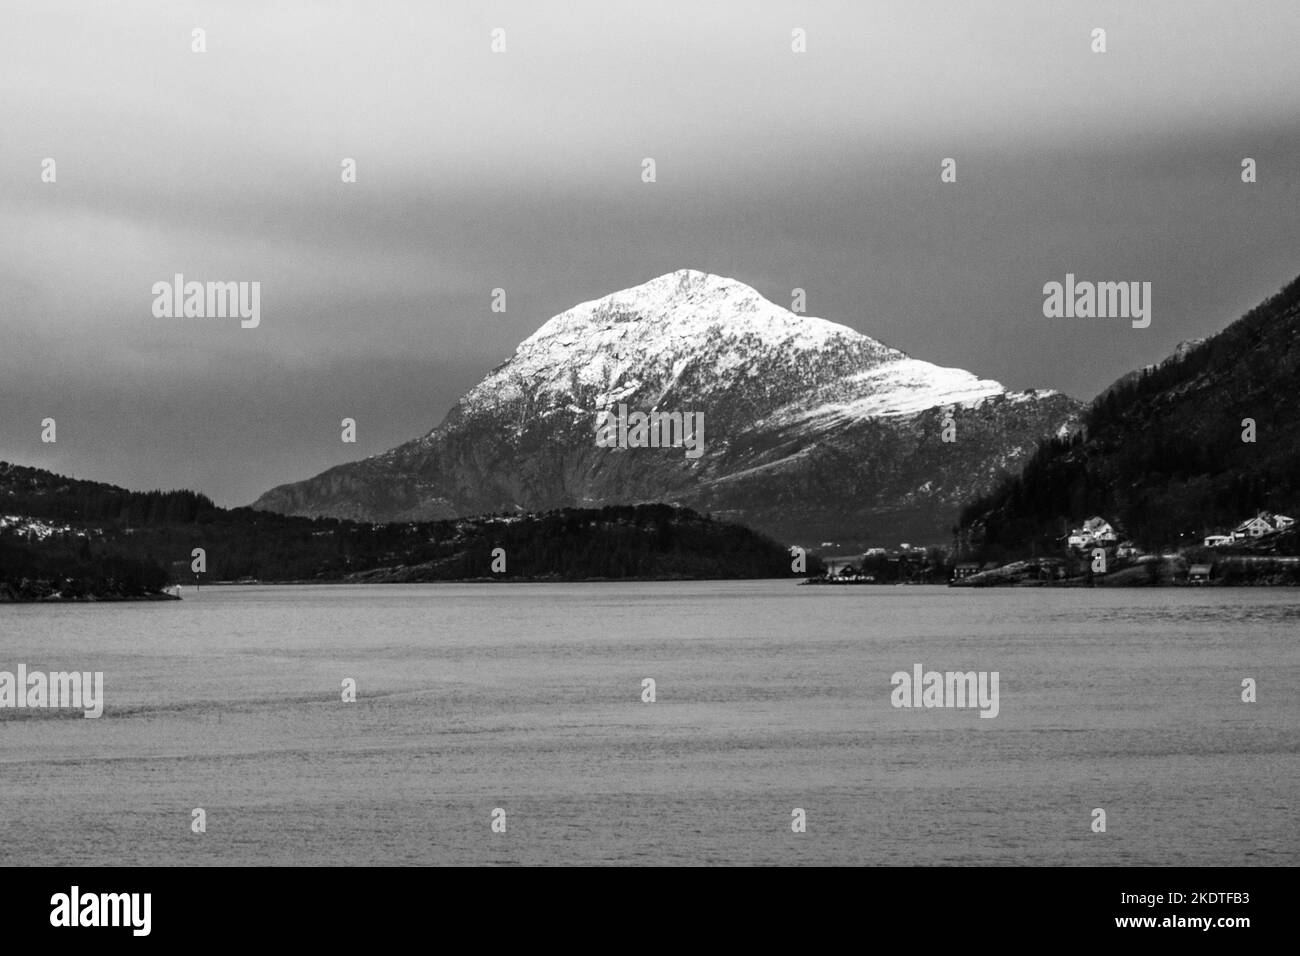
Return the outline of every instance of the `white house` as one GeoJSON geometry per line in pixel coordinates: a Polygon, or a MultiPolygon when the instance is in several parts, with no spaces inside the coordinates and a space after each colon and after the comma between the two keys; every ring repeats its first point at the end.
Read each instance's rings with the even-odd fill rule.
{"type": "Polygon", "coordinates": [[[1088,547],[1099,544],[1113,544],[1118,540],[1118,536],[1112,525],[1100,516],[1095,516],[1086,520],[1081,528],[1072,529],[1066,541],[1070,547],[1088,547]]]}
{"type": "Polygon", "coordinates": [[[1233,530],[1232,535],[1235,540],[1242,540],[1249,538],[1258,538],[1277,530],[1265,512],[1243,522],[1233,530]]]}
{"type": "Polygon", "coordinates": [[[1211,534],[1204,539],[1204,545],[1208,547],[1218,547],[1249,539],[1257,539],[1269,534],[1283,531],[1295,525],[1295,520],[1288,516],[1261,511],[1255,517],[1245,520],[1228,534],[1211,534]]]}
{"type": "Polygon", "coordinates": [[[1118,537],[1112,525],[1103,518],[1096,516],[1085,521],[1083,530],[1090,535],[1094,542],[1109,543],[1114,543],[1118,537]]]}

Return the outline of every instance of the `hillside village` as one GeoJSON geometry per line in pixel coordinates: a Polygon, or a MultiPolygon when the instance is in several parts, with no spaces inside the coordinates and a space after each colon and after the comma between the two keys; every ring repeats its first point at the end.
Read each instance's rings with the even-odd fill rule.
{"type": "Polygon", "coordinates": [[[905,542],[896,548],[872,548],[859,555],[824,558],[826,573],[808,583],[835,584],[948,584],[956,586],[1040,585],[1081,586],[1180,584],[1289,583],[1300,583],[1300,558],[1294,518],[1262,510],[1231,528],[1200,535],[1171,552],[1149,553],[1139,548],[1117,525],[1099,514],[1088,518],[1058,537],[1059,552],[1004,564],[956,560],[946,548],[915,548],[905,542]]]}
{"type": "Polygon", "coordinates": [[[1300,559],[1297,555],[1295,521],[1290,516],[1262,511],[1231,528],[1200,535],[1169,551],[1148,554],[1127,538],[1119,527],[1101,515],[1092,516],[1059,538],[1063,554],[998,565],[961,562],[954,565],[951,583],[960,586],[1047,584],[1096,586],[1137,585],[1300,583],[1300,559]]]}

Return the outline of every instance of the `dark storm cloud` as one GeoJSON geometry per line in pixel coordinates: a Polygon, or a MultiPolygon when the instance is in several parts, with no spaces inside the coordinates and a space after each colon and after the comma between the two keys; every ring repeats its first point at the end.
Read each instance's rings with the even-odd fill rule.
{"type": "Polygon", "coordinates": [[[907,4],[160,4],[129,7],[12,3],[0,47],[5,137],[1,146],[0,456],[140,487],[192,485],[229,504],[347,458],[378,451],[430,428],[456,397],[556,311],[686,265],[737,277],[784,305],[795,286],[808,289],[810,313],[847,324],[924,359],[968,368],[1016,387],[1052,386],[1086,398],[1130,367],[1166,355],[1178,341],[1213,332],[1299,271],[1294,215],[1300,152],[1300,69],[1290,47],[1300,22],[1296,5],[995,3],[907,4]],[[1041,287],[1066,274],[1153,282],[1152,328],[1044,320],[1041,287]],[[154,319],[150,286],[179,272],[193,279],[261,280],[264,322],[254,331],[223,321],[154,319]],[[39,420],[59,417],[59,445],[40,445],[39,420]],[[358,446],[339,443],[337,421],[358,418],[358,446]],[[1239,161],[1257,158],[1261,182],[1241,184],[1239,161]],[[939,183],[939,160],[957,158],[958,184],[939,183]],[[506,27],[508,53],[489,53],[488,31],[506,27]],[[358,160],[358,184],[338,182],[342,157],[358,160]],[[57,158],[58,184],[39,183],[40,160],[57,158]],[[491,288],[509,292],[508,314],[488,311],[491,288]],[[1107,28],[1108,53],[1090,53],[1089,30],[1107,28]],[[790,29],[808,30],[808,54],[790,53],[790,29]],[[190,29],[207,29],[208,53],[190,53],[190,29]],[[656,158],[658,183],[639,182],[643,156],[656,158]]]}

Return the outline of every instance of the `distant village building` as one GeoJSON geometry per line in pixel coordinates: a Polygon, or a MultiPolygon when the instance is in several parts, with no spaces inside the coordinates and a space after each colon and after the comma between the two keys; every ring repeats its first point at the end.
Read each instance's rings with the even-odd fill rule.
{"type": "Polygon", "coordinates": [[[1288,529],[1294,525],[1294,519],[1284,515],[1276,515],[1264,511],[1238,525],[1231,533],[1232,538],[1238,541],[1242,540],[1259,538],[1263,536],[1288,529]]]}
{"type": "Polygon", "coordinates": [[[1204,538],[1203,546],[1211,548],[1216,548],[1231,545],[1234,540],[1233,535],[1213,534],[1204,538]]]}
{"type": "Polygon", "coordinates": [[[1258,538],[1275,531],[1270,521],[1261,516],[1257,516],[1241,523],[1232,531],[1232,537],[1237,540],[1244,540],[1248,538],[1258,538]]]}
{"type": "Polygon", "coordinates": [[[1117,540],[1117,534],[1111,524],[1101,517],[1094,517],[1087,520],[1084,525],[1084,531],[1089,534],[1094,542],[1112,543],[1117,540]]]}
{"type": "Polygon", "coordinates": [[[963,562],[955,565],[953,575],[954,580],[962,579],[980,572],[980,566],[978,562],[963,562]]]}
{"type": "Polygon", "coordinates": [[[1112,525],[1101,516],[1095,516],[1086,520],[1082,527],[1071,530],[1067,539],[1068,545],[1073,548],[1087,548],[1099,545],[1113,544],[1118,540],[1118,536],[1112,525]]]}
{"type": "Polygon", "coordinates": [[[1209,583],[1212,566],[1207,564],[1195,564],[1190,567],[1189,572],[1189,582],[1195,584],[1209,583]]]}

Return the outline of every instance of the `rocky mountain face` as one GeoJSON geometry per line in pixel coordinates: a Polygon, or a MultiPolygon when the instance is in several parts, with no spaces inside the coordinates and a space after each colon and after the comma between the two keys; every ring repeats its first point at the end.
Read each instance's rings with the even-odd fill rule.
{"type": "Polygon", "coordinates": [[[1054,391],[1007,392],[999,383],[915,359],[842,325],[789,312],[736,280],[684,269],[591,302],[585,302],[549,320],[464,397],[429,434],[373,457],[265,493],[252,507],[306,516],[405,521],[520,510],[657,502],[678,503],[765,531],[785,543],[947,542],[960,503],[991,488],[1001,473],[1019,468],[1042,439],[1073,424],[1081,406],[1054,391]],[[682,413],[688,423],[704,417],[700,435],[688,437],[686,446],[607,448],[598,431],[601,412],[682,413]],[[699,452],[689,452],[691,437],[702,439],[699,452]]]}
{"type": "Polygon", "coordinates": [[[1101,394],[1084,414],[1084,428],[1067,439],[1046,443],[1023,470],[963,510],[960,535],[970,554],[999,558],[1058,551],[1060,533],[1090,515],[1104,515],[1146,549],[1195,544],[1206,534],[1229,528],[1263,510],[1294,515],[1300,502],[1300,281],[1296,280],[1215,336],[1183,345],[1165,361],[1124,377],[1101,394]]]}

